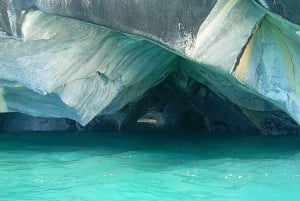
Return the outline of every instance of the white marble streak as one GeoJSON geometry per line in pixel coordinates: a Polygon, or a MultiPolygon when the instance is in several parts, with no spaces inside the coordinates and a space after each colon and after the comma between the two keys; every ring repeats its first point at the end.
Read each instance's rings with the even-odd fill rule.
{"type": "MultiPolygon", "coordinates": [[[[75,20],[53,15],[45,14],[39,11],[32,11],[27,14],[22,27],[24,37],[23,41],[9,40],[0,38],[0,79],[20,84],[19,90],[27,88],[40,97],[40,102],[45,101],[46,94],[55,94],[61,102],[60,107],[64,105],[73,112],[67,113],[62,109],[61,115],[58,111],[54,117],[66,117],[74,119],[84,125],[108,106],[123,91],[142,82],[142,87],[133,87],[137,90],[119,104],[119,109],[127,103],[134,100],[148,89],[158,84],[174,66],[177,56],[160,47],[143,40],[136,40],[123,34],[104,28],[75,20]],[[146,83],[144,79],[152,79],[146,83]]],[[[48,107],[37,106],[27,104],[23,106],[20,100],[17,105],[10,103],[9,111],[17,111],[40,116],[53,116],[48,107]]],[[[13,89],[4,87],[4,91],[13,89]]],[[[51,103],[54,107],[56,102],[51,103]]]]}

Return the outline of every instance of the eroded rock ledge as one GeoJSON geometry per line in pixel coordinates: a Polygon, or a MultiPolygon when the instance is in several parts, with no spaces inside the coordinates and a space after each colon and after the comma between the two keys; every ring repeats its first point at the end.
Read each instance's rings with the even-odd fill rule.
{"type": "Polygon", "coordinates": [[[193,0],[135,1],[131,0],[93,1],[57,0],[43,1],[37,0],[21,1],[8,0],[0,2],[0,93],[1,129],[6,130],[42,130],[69,129],[73,130],[111,128],[122,129],[132,128],[138,122],[172,126],[198,126],[213,131],[217,129],[226,129],[239,131],[258,130],[266,134],[290,134],[299,132],[300,114],[299,86],[300,46],[300,20],[299,16],[300,2],[295,0],[293,4],[285,1],[224,0],[214,1],[205,0],[197,1],[193,0]],[[35,117],[26,116],[17,113],[24,113],[35,117]]]}

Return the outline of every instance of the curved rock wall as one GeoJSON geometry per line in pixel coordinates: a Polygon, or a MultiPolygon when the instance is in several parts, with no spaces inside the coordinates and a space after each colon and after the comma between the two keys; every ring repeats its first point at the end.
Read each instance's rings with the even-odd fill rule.
{"type": "Polygon", "coordinates": [[[58,16],[45,14],[39,11],[29,11],[22,24],[22,40],[16,40],[0,38],[0,79],[2,103],[1,112],[7,112],[16,111],[36,116],[53,117],[64,117],[76,120],[82,124],[87,124],[92,118],[101,113],[106,109],[105,113],[116,112],[130,101],[135,100],[146,91],[166,78],[175,66],[177,56],[160,47],[141,39],[125,35],[108,29],[58,16]]]}
{"type": "Polygon", "coordinates": [[[264,122],[272,122],[268,125],[282,129],[295,126],[287,121],[285,115],[276,115],[286,113],[299,124],[300,118],[298,69],[300,65],[300,21],[299,14],[300,4],[298,0],[293,2],[260,0],[220,0],[216,1],[202,0],[186,0],[143,1],[125,0],[120,1],[90,0],[81,1],[69,0],[49,0],[45,1],[35,0],[23,1],[5,0],[0,3],[0,108],[2,112],[21,112],[35,116],[71,118],[85,125],[98,115],[116,114],[129,103],[136,102],[145,96],[145,92],[161,83],[172,72],[178,70],[194,80],[203,84],[224,100],[238,107],[240,112],[252,122],[258,129],[265,129],[264,122]],[[278,125],[281,121],[283,126],[278,125]]]}

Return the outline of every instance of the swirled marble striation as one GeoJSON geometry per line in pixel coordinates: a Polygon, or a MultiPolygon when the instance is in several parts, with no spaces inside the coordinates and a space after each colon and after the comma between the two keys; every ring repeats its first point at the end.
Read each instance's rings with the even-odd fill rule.
{"type": "MultiPolygon", "coordinates": [[[[168,77],[178,73],[206,86],[225,102],[237,108],[256,128],[276,134],[274,130],[299,129],[293,122],[300,124],[299,74],[300,58],[300,1],[244,0],[186,0],[142,1],[128,0],[97,0],[49,0],[45,1],[35,0],[22,1],[12,0],[0,1],[0,112],[19,112],[41,117],[69,118],[85,125],[96,116],[118,114],[126,105],[140,102],[154,88],[168,77]],[[287,121],[286,114],[291,118],[287,121]]],[[[186,84],[181,90],[190,92],[186,98],[196,97],[194,90],[189,90],[186,84]]],[[[217,115],[209,115],[211,123],[217,115]]],[[[142,115],[141,111],[134,112],[134,116],[142,115]]],[[[142,107],[139,103],[140,110],[145,110],[146,104],[142,107]]],[[[230,122],[224,118],[217,121],[230,122]]],[[[127,118],[122,119],[132,119],[136,122],[137,118],[127,118]]],[[[160,122],[171,122],[165,119],[160,122]]],[[[219,111],[209,111],[218,114],[219,111]]]]}

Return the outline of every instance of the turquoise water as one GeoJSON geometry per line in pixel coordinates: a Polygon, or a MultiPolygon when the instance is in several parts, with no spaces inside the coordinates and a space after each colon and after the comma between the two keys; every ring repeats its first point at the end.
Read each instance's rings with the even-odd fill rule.
{"type": "Polygon", "coordinates": [[[165,201],[206,200],[222,201],[226,200],[281,201],[300,201],[300,137],[271,137],[251,136],[247,137],[227,136],[207,136],[189,132],[179,131],[175,134],[171,132],[166,133],[153,131],[141,133],[107,133],[103,134],[89,133],[34,133],[0,134],[0,201],[27,201],[44,200],[54,201],[58,200],[67,201],[130,200],[161,200],[165,201]]]}

